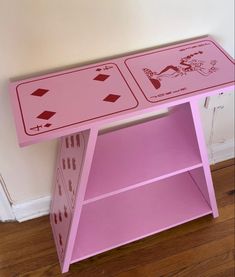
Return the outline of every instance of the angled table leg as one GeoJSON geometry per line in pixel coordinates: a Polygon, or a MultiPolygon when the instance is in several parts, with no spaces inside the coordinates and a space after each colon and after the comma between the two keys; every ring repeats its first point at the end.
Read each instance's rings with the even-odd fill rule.
{"type": "Polygon", "coordinates": [[[50,217],[54,237],[56,244],[62,272],[67,272],[69,268],[78,226],[84,197],[95,146],[98,132],[96,129],[92,129],[77,134],[68,136],[61,139],[59,147],[58,154],[55,176],[55,182],[50,217]]]}
{"type": "Polygon", "coordinates": [[[207,150],[204,135],[200,117],[200,112],[198,106],[198,101],[193,99],[190,103],[193,119],[197,138],[198,142],[199,150],[200,152],[203,165],[204,172],[207,185],[207,189],[203,187],[200,188],[201,191],[208,203],[211,207],[213,212],[213,217],[218,217],[218,210],[215,195],[212,179],[211,174],[208,158],[207,150]]]}

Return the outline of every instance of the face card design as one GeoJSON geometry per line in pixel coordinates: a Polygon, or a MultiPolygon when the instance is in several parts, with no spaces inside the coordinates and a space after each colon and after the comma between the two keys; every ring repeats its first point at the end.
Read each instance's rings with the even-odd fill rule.
{"type": "Polygon", "coordinates": [[[227,84],[234,80],[233,71],[233,62],[212,41],[206,39],[201,41],[161,50],[136,56],[125,60],[126,65],[145,97],[150,102],[156,102],[202,90],[210,88],[212,83],[214,88],[216,85],[227,84]],[[227,72],[225,74],[220,72],[227,72]]]}
{"type": "Polygon", "coordinates": [[[117,113],[137,107],[138,103],[137,100],[116,64],[112,63],[108,63],[97,66],[93,66],[51,76],[22,83],[17,86],[17,94],[24,126],[26,134],[31,135],[35,135],[69,126],[94,119],[117,113]]]}

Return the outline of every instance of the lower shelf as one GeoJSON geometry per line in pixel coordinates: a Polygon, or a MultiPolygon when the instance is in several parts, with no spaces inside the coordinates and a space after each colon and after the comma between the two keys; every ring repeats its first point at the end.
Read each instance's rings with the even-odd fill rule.
{"type": "Polygon", "coordinates": [[[73,251],[72,262],[78,261],[116,247],[144,237],[172,227],[208,214],[213,212],[207,203],[189,172],[186,172],[142,187],[115,195],[101,200],[86,204],[83,207],[77,235],[73,251]]]}

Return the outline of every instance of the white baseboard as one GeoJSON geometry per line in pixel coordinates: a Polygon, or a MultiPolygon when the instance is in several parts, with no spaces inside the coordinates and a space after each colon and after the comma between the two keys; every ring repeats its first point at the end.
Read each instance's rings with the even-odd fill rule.
{"type": "MultiPolygon", "coordinates": [[[[21,222],[49,214],[49,210],[51,198],[51,196],[47,196],[40,198],[19,204],[13,204],[12,207],[13,212],[17,221],[21,222]]],[[[234,157],[234,142],[233,140],[229,140],[225,142],[212,145],[210,153],[213,155],[209,155],[210,159],[210,163],[217,163],[234,157]]]]}
{"type": "Polygon", "coordinates": [[[235,154],[234,149],[234,139],[226,140],[226,141],[222,143],[217,143],[210,146],[210,148],[208,145],[208,152],[210,164],[214,164],[217,163],[230,159],[234,158],[235,154]]]}
{"type": "Polygon", "coordinates": [[[17,221],[21,222],[35,218],[45,215],[49,214],[50,204],[51,200],[51,196],[46,196],[41,198],[40,198],[22,203],[18,204],[13,204],[12,206],[13,212],[17,221]]]}

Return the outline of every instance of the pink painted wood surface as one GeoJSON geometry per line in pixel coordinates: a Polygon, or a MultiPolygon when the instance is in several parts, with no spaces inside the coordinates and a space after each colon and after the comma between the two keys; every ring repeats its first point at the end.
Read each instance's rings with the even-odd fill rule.
{"type": "Polygon", "coordinates": [[[232,89],[234,82],[234,68],[233,59],[210,38],[206,37],[201,39],[170,46],[110,60],[105,62],[45,75],[16,82],[10,83],[10,91],[19,141],[22,146],[78,132],[89,128],[95,125],[100,126],[107,123],[152,111],[163,106],[169,106],[185,102],[194,97],[204,97],[215,93],[219,90],[232,89]]]}
{"type": "Polygon", "coordinates": [[[79,225],[72,258],[72,263],[107,250],[161,231],[204,215],[212,213],[211,209],[188,173],[183,173],[167,179],[157,182],[107,198],[84,205],[79,225]]]}
{"type": "Polygon", "coordinates": [[[88,138],[86,136],[83,132],[75,134],[62,138],[61,146],[59,150],[59,164],[58,166],[63,177],[66,192],[68,197],[68,201],[70,205],[71,209],[73,209],[75,204],[76,191],[79,184],[83,162],[85,158],[85,152],[88,138]]]}
{"type": "Polygon", "coordinates": [[[164,48],[151,53],[142,53],[134,57],[126,58],[125,63],[139,87],[148,101],[154,103],[167,99],[171,99],[180,95],[186,95],[195,92],[201,91],[208,88],[213,88],[223,84],[229,84],[234,77],[233,74],[233,63],[228,58],[212,41],[206,39],[198,43],[189,43],[184,46],[177,46],[165,49],[164,48]],[[228,72],[221,72],[227,68],[228,72]]]}
{"type": "Polygon", "coordinates": [[[88,201],[98,197],[104,197],[104,194],[109,194],[118,191],[126,190],[131,185],[145,184],[165,175],[173,173],[191,167],[201,165],[201,160],[189,104],[183,104],[171,110],[168,116],[159,118],[98,136],[98,137],[86,192],[85,199],[88,201]]]}
{"type": "Polygon", "coordinates": [[[65,258],[65,253],[70,229],[70,225],[72,217],[72,212],[69,205],[64,186],[64,181],[59,167],[56,172],[53,196],[50,213],[50,220],[52,228],[54,238],[60,263],[62,268],[65,258]]]}
{"type": "Polygon", "coordinates": [[[72,248],[69,248],[69,243],[74,236],[71,233],[72,226],[74,219],[74,213],[78,218],[78,211],[74,212],[74,209],[76,201],[76,194],[85,186],[80,181],[80,180],[86,171],[85,159],[85,155],[87,148],[89,136],[89,131],[85,131],[80,133],[61,138],[58,148],[58,153],[54,181],[53,195],[50,213],[50,221],[52,226],[53,234],[56,245],[62,271],[64,271],[64,267],[70,263],[70,259],[72,248]],[[84,173],[82,173],[82,169],[84,169],[84,173]]]}
{"type": "MultiPolygon", "coordinates": [[[[98,132],[99,131],[95,129],[91,129],[93,130],[83,132],[84,139],[85,143],[85,153],[84,158],[82,164],[82,168],[81,173],[78,180],[77,187],[75,195],[75,204],[74,208],[73,215],[69,229],[69,236],[67,242],[64,261],[61,267],[63,272],[67,272],[69,268],[71,262],[72,252],[74,247],[74,243],[77,235],[78,225],[80,218],[82,207],[83,202],[85,193],[92,160],[95,146],[98,132]]],[[[76,151],[76,149],[73,150],[76,151]]]]}
{"type": "MultiPolygon", "coordinates": [[[[204,172],[207,185],[208,195],[210,200],[210,204],[212,208],[214,217],[218,217],[218,209],[216,201],[215,195],[211,173],[208,158],[207,152],[207,148],[205,143],[203,130],[201,122],[200,114],[198,106],[198,103],[194,100],[193,99],[190,103],[196,131],[197,137],[199,143],[199,147],[201,155],[201,160],[202,158],[204,172]]],[[[202,190],[202,191],[206,196],[206,191],[202,190]]]]}
{"type": "Polygon", "coordinates": [[[193,180],[194,180],[202,194],[209,205],[211,206],[210,202],[211,203],[208,190],[207,184],[206,182],[204,170],[201,170],[201,168],[196,168],[195,170],[191,170],[190,173],[191,176],[193,180]]]}

